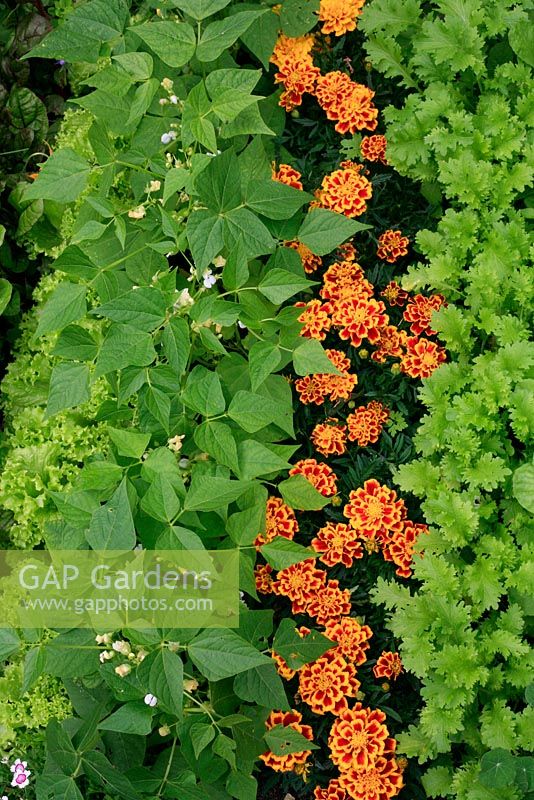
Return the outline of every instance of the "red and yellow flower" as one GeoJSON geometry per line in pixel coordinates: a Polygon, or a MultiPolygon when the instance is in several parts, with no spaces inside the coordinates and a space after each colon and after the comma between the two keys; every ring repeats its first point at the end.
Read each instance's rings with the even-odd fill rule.
{"type": "Polygon", "coordinates": [[[387,140],[385,136],[381,135],[363,136],[360,145],[360,153],[365,160],[372,162],[379,162],[385,165],[387,164],[386,155],[387,140]]]}
{"type": "Polygon", "coordinates": [[[403,306],[406,302],[409,296],[408,292],[402,289],[395,281],[390,281],[380,294],[392,306],[403,306]]]}
{"type": "Polygon", "coordinates": [[[292,565],[278,572],[276,581],[272,582],[273,593],[289,598],[292,604],[292,610],[294,614],[304,612],[315,595],[325,584],[326,572],[316,568],[316,559],[309,559],[292,565]]]}
{"type": "Polygon", "coordinates": [[[264,594],[269,594],[273,593],[273,588],[272,567],[269,565],[257,565],[254,571],[255,583],[257,592],[264,594]]]}
{"type": "Polygon", "coordinates": [[[365,447],[372,443],[377,442],[385,424],[389,418],[389,411],[383,404],[378,401],[370,401],[367,405],[358,407],[355,411],[348,415],[347,419],[348,437],[350,441],[355,441],[361,447],[365,447]]]}
{"type": "Polygon", "coordinates": [[[389,651],[383,651],[377,660],[376,664],[373,668],[373,673],[376,678],[386,678],[396,680],[403,670],[402,662],[398,653],[389,651]]]}
{"type": "Polygon", "coordinates": [[[403,236],[400,230],[393,230],[389,229],[379,236],[377,253],[377,257],[390,263],[395,263],[401,257],[407,255],[408,251],[409,241],[407,237],[403,236]]]}
{"type": "Polygon", "coordinates": [[[319,559],[326,565],[331,567],[341,563],[348,568],[352,567],[353,560],[363,558],[362,546],[351,526],[344,523],[327,522],[318,532],[316,537],[312,540],[311,545],[319,555],[319,559]]]}
{"type": "Polygon", "coordinates": [[[348,798],[355,800],[390,800],[398,795],[404,785],[402,770],[395,758],[378,757],[366,770],[352,769],[342,773],[339,780],[342,787],[346,790],[348,798]]]}
{"type": "Polygon", "coordinates": [[[326,304],[322,304],[321,300],[315,299],[307,303],[299,302],[295,304],[295,307],[304,309],[298,319],[302,326],[300,333],[301,336],[308,338],[316,339],[321,341],[325,339],[328,332],[331,326],[331,319],[328,312],[330,307],[326,304]]]}
{"type": "Polygon", "coordinates": [[[371,354],[371,358],[378,363],[384,363],[388,357],[392,357],[401,358],[404,354],[404,350],[408,337],[405,331],[401,330],[394,325],[387,325],[379,330],[379,338],[376,344],[376,350],[371,354]]]}
{"type": "Polygon", "coordinates": [[[303,190],[303,185],[301,181],[301,173],[289,165],[287,164],[281,163],[277,170],[274,161],[272,167],[272,179],[296,189],[303,190]]]}
{"type": "Polygon", "coordinates": [[[347,796],[346,791],[342,788],[337,779],[334,779],[329,782],[328,786],[324,788],[317,786],[314,790],[314,800],[347,800],[347,796]]]}
{"type": "Polygon", "coordinates": [[[337,493],[337,479],[333,470],[326,464],[310,458],[298,461],[295,465],[289,472],[289,476],[298,475],[303,475],[314,487],[319,492],[326,497],[331,497],[337,493]]]}
{"type": "Polygon", "coordinates": [[[280,498],[272,496],[268,498],[266,506],[266,522],[265,533],[259,533],[253,544],[259,549],[263,545],[271,541],[277,536],[282,536],[287,539],[293,539],[295,534],[299,530],[297,520],[294,511],[280,498]]]}
{"type": "Polygon", "coordinates": [[[358,299],[364,297],[369,297],[373,295],[374,287],[365,277],[361,266],[356,263],[349,261],[342,261],[333,263],[326,271],[323,276],[323,285],[320,292],[322,298],[330,301],[354,298],[358,299]]]}
{"type": "Polygon", "coordinates": [[[346,426],[335,424],[339,421],[335,418],[330,418],[324,423],[320,423],[315,426],[311,435],[311,440],[316,450],[325,456],[332,455],[342,455],[346,449],[346,426]]]}
{"type": "Polygon", "coordinates": [[[317,199],[321,206],[351,218],[358,217],[366,211],[367,207],[366,201],[372,197],[372,184],[362,173],[363,166],[344,161],[340,168],[325,176],[317,193],[317,199]]]}
{"type": "Polygon", "coordinates": [[[351,491],[349,497],[349,502],[344,508],[343,513],[359,536],[371,539],[377,539],[380,544],[385,545],[394,531],[402,530],[403,522],[406,516],[406,508],[402,499],[397,499],[396,491],[382,485],[375,479],[371,479],[364,482],[364,487],[351,491]]]}
{"type": "Polygon", "coordinates": [[[380,331],[388,322],[388,317],[385,313],[385,304],[372,298],[350,298],[336,303],[332,313],[332,324],[340,328],[339,333],[340,339],[349,340],[354,347],[359,347],[365,338],[371,343],[377,343],[380,339],[380,331]]]}
{"type": "Polygon", "coordinates": [[[400,363],[401,371],[413,378],[428,378],[442,363],[446,361],[446,355],[444,349],[430,340],[423,337],[419,338],[415,337],[408,337],[406,341],[406,351],[403,356],[400,363]]]}
{"type": "Polygon", "coordinates": [[[328,741],[332,761],[340,770],[342,774],[350,770],[363,771],[373,766],[377,759],[384,754],[389,736],[388,728],[383,724],[387,716],[378,709],[365,708],[358,701],[353,708],[342,711],[333,724],[328,741]]]}
{"type": "Polygon", "coordinates": [[[428,528],[425,524],[414,523],[409,520],[405,520],[401,530],[393,532],[383,552],[385,560],[393,562],[397,567],[396,574],[406,578],[412,576],[412,571],[413,557],[416,545],[420,535],[428,533],[428,528]]]}
{"type": "Polygon", "coordinates": [[[434,336],[437,332],[431,328],[431,319],[433,312],[438,310],[446,304],[443,295],[437,294],[427,297],[417,294],[408,304],[403,314],[404,319],[410,323],[410,331],[417,336],[424,334],[428,336],[434,336]]]}
{"type": "Polygon", "coordinates": [[[348,707],[347,698],[356,696],[361,684],[356,678],[356,670],[354,666],[346,661],[341,654],[334,651],[329,651],[313,662],[305,665],[299,670],[299,694],[302,701],[309,705],[312,711],[320,716],[328,712],[337,715],[348,707]]]}
{"type": "Polygon", "coordinates": [[[319,10],[319,19],[323,24],[321,29],[323,34],[332,34],[339,36],[351,31],[355,30],[357,23],[357,18],[361,13],[365,0],[321,0],[319,10]]]}
{"type": "Polygon", "coordinates": [[[347,660],[359,666],[363,664],[367,660],[366,651],[370,648],[369,640],[374,634],[369,626],[360,624],[354,617],[346,616],[337,621],[330,621],[326,623],[324,634],[327,638],[337,643],[338,649],[347,660]]]}
{"type": "Polygon", "coordinates": [[[316,255],[305,245],[297,240],[284,241],[284,246],[296,250],[301,258],[304,270],[307,274],[311,274],[317,270],[322,264],[322,258],[316,255]]]}
{"type": "Polygon", "coordinates": [[[325,625],[330,621],[337,621],[341,617],[350,613],[351,609],[351,595],[348,589],[343,590],[339,589],[339,580],[329,580],[328,583],[324,584],[316,591],[306,607],[306,613],[310,616],[316,619],[317,623],[321,625],[325,625]]]}

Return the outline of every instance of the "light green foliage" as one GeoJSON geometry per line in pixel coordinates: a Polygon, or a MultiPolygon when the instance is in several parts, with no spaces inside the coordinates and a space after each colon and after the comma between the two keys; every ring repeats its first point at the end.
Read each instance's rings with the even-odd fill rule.
{"type": "MultiPolygon", "coordinates": [[[[481,800],[495,796],[477,761],[486,752],[500,748],[518,755],[526,748],[522,728],[531,708],[523,710],[525,687],[532,682],[534,659],[525,639],[533,606],[528,587],[532,577],[532,519],[528,512],[528,469],[533,453],[532,385],[534,356],[529,320],[534,298],[534,281],[531,267],[530,200],[526,190],[532,180],[532,73],[517,31],[528,22],[528,3],[447,0],[423,9],[416,1],[399,9],[391,0],[372,0],[361,22],[369,37],[368,54],[378,68],[414,89],[402,108],[387,108],[388,157],[400,172],[419,180],[443,198],[444,211],[435,231],[421,230],[417,243],[425,261],[410,268],[404,288],[440,291],[452,302],[436,315],[436,326],[450,354],[450,362],[425,382],[420,394],[427,411],[414,441],[421,458],[399,469],[396,479],[402,490],[417,495],[432,532],[424,541],[424,557],[416,562],[415,575],[422,583],[413,596],[382,583],[374,596],[392,611],[391,627],[402,640],[402,654],[407,667],[422,679],[424,704],[418,723],[400,738],[401,747],[423,763],[462,745],[465,766],[455,772],[447,793],[462,800],[481,800]]],[[[524,782],[513,762],[512,777],[498,796],[519,799],[524,782]]],[[[439,768],[428,770],[427,789],[439,795],[445,760],[440,756],[439,768]]]]}

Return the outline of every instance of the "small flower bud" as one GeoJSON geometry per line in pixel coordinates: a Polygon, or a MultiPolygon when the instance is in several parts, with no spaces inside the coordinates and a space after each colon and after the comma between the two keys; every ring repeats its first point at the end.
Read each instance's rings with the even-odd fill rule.
{"type": "Polygon", "coordinates": [[[122,678],[126,677],[131,671],[131,666],[128,664],[123,664],[115,668],[115,673],[121,677],[122,678]]]}
{"type": "Polygon", "coordinates": [[[166,725],[162,726],[158,729],[158,734],[162,737],[168,736],[171,732],[169,727],[166,725]]]}
{"type": "Polygon", "coordinates": [[[199,685],[198,681],[195,679],[184,679],[183,684],[184,690],[188,692],[192,692],[198,689],[199,685]]]}

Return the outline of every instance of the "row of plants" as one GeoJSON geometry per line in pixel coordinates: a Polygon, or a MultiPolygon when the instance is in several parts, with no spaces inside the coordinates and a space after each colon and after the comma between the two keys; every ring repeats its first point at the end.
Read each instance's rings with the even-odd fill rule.
{"type": "Polygon", "coordinates": [[[404,287],[444,293],[451,302],[433,317],[433,324],[451,355],[449,362],[426,382],[419,395],[426,411],[414,441],[419,458],[397,470],[396,481],[403,491],[417,495],[431,531],[414,571],[420,585],[416,593],[381,580],[373,597],[391,611],[391,629],[401,640],[403,663],[421,679],[423,705],[418,723],[399,737],[401,751],[430,765],[422,781],[429,796],[482,799],[528,797],[534,789],[533,759],[528,756],[533,738],[532,653],[527,641],[532,632],[532,521],[534,487],[532,394],[533,358],[531,315],[533,296],[529,260],[532,241],[532,73],[534,54],[528,32],[532,11],[529,3],[438,2],[431,5],[372,0],[363,17],[367,53],[376,68],[412,90],[403,104],[395,103],[385,110],[389,159],[402,174],[422,182],[424,193],[440,196],[444,211],[436,227],[419,232],[416,245],[425,261],[410,267],[404,287]]]}
{"type": "MultiPolygon", "coordinates": [[[[258,756],[285,776],[297,794],[345,795],[328,763],[328,727],[336,735],[330,711],[350,713],[346,697],[360,698],[345,724],[378,726],[374,750],[349,773],[353,793],[361,791],[358,767],[397,794],[404,781],[379,703],[390,715],[393,728],[412,718],[417,701],[413,679],[398,679],[411,700],[389,693],[386,676],[396,677],[402,665],[367,598],[377,574],[391,575],[402,564],[407,576],[417,525],[408,526],[404,503],[378,482],[412,453],[405,429],[414,422],[414,372],[407,361],[391,370],[387,337],[396,331],[385,310],[400,324],[395,354],[409,338],[410,312],[396,312],[390,262],[406,253],[407,237],[355,221],[367,208],[356,196],[362,186],[367,197],[388,180],[383,137],[346,140],[361,165],[340,156],[338,131],[320,197],[306,193],[283,143],[299,136],[289,129],[270,75],[246,68],[252,55],[267,67],[275,45],[276,81],[285,83],[281,60],[307,50],[304,68],[331,81],[339,76],[330,66],[342,57],[325,37],[303,38],[317,20],[289,4],[289,13],[235,8],[229,17],[200,23],[192,36],[189,19],[204,16],[200,4],[186,4],[184,20],[134,18],[132,30],[122,4],[111,10],[97,2],[76,9],[36,52],[41,57],[99,59],[98,70],[86,81],[97,88],[76,101],[85,110],[68,112],[58,143],[25,200],[64,205],[60,232],[66,239],[51,275],[43,279],[3,390],[11,437],[0,488],[2,503],[15,517],[8,534],[14,546],[83,547],[240,547],[245,598],[238,631],[97,632],[36,632],[32,646],[7,640],[20,696],[36,703],[44,691],[57,693],[61,707],[50,706],[48,724],[45,767],[39,739],[16,738],[37,777],[37,797],[102,796],[256,797],[256,780],[250,775],[258,756]],[[346,533],[339,560],[322,555],[335,577],[313,568],[324,606],[313,613],[318,628],[301,640],[283,602],[266,602],[262,589],[271,588],[269,570],[278,571],[278,581],[310,566],[311,541],[320,530],[346,533]],[[341,497],[360,490],[370,494],[376,483],[395,506],[398,519],[382,536],[385,557],[397,561],[391,568],[374,550],[374,532],[358,533],[357,509],[350,524],[342,523],[341,497]],[[332,462],[344,484],[337,493],[332,466],[305,457],[311,421],[333,434],[329,419],[345,399],[352,451],[332,462]],[[276,666],[287,680],[297,673],[303,694],[307,670],[339,695],[326,716],[310,685],[307,699],[290,702],[276,666]],[[77,28],[90,14],[113,21],[107,60],[77,28]],[[360,293],[369,326],[347,344],[342,317],[360,293]],[[310,415],[304,386],[315,381],[323,386],[329,412],[310,415]],[[373,269],[373,284],[364,277],[353,245],[333,251],[359,232],[373,269]],[[320,346],[327,332],[313,327],[315,312],[328,318],[332,349],[320,346]],[[346,563],[363,556],[366,540],[370,555],[356,582],[346,563]],[[292,383],[303,402],[294,434],[292,383]],[[372,632],[363,617],[367,611],[377,641],[361,675],[372,632]],[[397,556],[385,544],[394,527],[400,535],[397,556]],[[308,481],[325,476],[331,487],[321,493],[308,481]],[[290,541],[297,525],[294,509],[298,509],[303,544],[290,541]],[[240,27],[248,51],[233,49],[240,27]],[[321,301],[310,294],[322,272],[321,301]],[[336,201],[335,182],[340,176],[348,182],[336,201]],[[347,633],[346,653],[332,645],[347,633]],[[364,337],[373,345],[375,359],[361,347],[364,337]],[[390,427],[374,450],[381,428],[389,417],[390,427]],[[359,598],[352,617],[349,588],[359,598]],[[278,525],[285,515],[292,521],[289,530],[278,525]],[[311,769],[309,789],[301,783],[311,769]]],[[[364,94],[366,109],[344,132],[377,125],[371,90],[349,80],[344,89],[364,94]]],[[[316,116],[324,114],[311,92],[303,101],[316,116]]],[[[11,717],[7,741],[26,724],[11,717]]],[[[31,778],[14,762],[13,781],[31,778]]],[[[303,112],[288,119],[301,126],[305,118],[303,112]]],[[[417,787],[417,770],[406,779],[417,787]]]]}
{"type": "Polygon", "coordinates": [[[513,315],[520,296],[526,316],[526,278],[513,263],[509,298],[498,293],[494,271],[512,256],[503,232],[514,233],[515,258],[521,241],[517,222],[528,219],[526,192],[510,212],[513,183],[528,183],[528,173],[516,166],[527,139],[503,137],[504,113],[484,150],[489,116],[506,81],[514,113],[528,108],[509,76],[526,76],[497,38],[506,25],[522,59],[522,10],[494,7],[471,15],[496,51],[480,120],[468,122],[482,90],[483,61],[456,66],[442,48],[468,12],[442,4],[426,15],[413,3],[403,7],[371,0],[359,23],[362,2],[233,4],[229,0],[181,0],[171,8],[131,15],[123,2],[93,0],[73,10],[31,55],[83,66],[76,111],[68,111],[57,144],[24,202],[38,203],[60,242],[53,272],[41,282],[2,390],[9,425],[0,501],[15,521],[4,532],[14,547],[239,549],[242,597],[239,629],[3,632],[1,654],[11,659],[2,680],[6,782],[33,798],[281,798],[286,795],[324,800],[446,796],[514,799],[529,789],[530,760],[520,756],[529,744],[524,689],[529,680],[528,651],[520,640],[527,567],[519,566],[530,470],[523,465],[529,400],[526,345],[513,315]],[[473,197],[455,198],[451,175],[454,154],[462,162],[462,191],[474,192],[465,131],[458,148],[458,124],[473,134],[473,159],[510,144],[479,197],[480,212],[460,207],[473,197]],[[450,205],[436,233],[425,231],[416,238],[428,261],[401,277],[417,231],[450,205]],[[450,120],[451,82],[464,70],[457,91],[465,110],[450,120]],[[386,137],[377,132],[379,106],[406,102],[401,111],[388,108],[386,137]],[[425,458],[409,463],[422,405],[429,408],[414,442],[425,458]],[[463,256],[455,225],[471,225],[463,256]],[[500,418],[504,396],[515,404],[508,423],[500,418]],[[392,614],[391,633],[384,627],[384,603],[392,614]],[[493,397],[491,423],[479,419],[493,397]],[[496,365],[508,377],[495,389],[496,365]],[[370,71],[372,65],[386,73],[383,80],[370,71]]]}

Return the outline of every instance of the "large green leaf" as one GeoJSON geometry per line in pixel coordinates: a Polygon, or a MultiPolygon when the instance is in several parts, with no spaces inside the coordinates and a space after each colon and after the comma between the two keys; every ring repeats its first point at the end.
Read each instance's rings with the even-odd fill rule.
{"type": "Polygon", "coordinates": [[[61,148],[52,154],[42,167],[36,181],[25,190],[25,200],[37,199],[53,200],[59,203],[69,203],[76,200],[86,187],[91,168],[87,161],[70,148],[61,148]]]}
{"type": "Polygon", "coordinates": [[[190,61],[195,51],[196,39],[194,30],[189,24],[166,21],[147,22],[129,29],[142,39],[165,64],[174,68],[182,67],[190,61]]]}
{"type": "Polygon", "coordinates": [[[285,501],[290,507],[302,510],[319,510],[329,503],[330,499],[324,496],[302,475],[293,475],[281,483],[278,488],[285,501]]]}
{"type": "Polygon", "coordinates": [[[534,514],[534,464],[525,464],[515,470],[513,477],[513,494],[515,498],[520,504],[524,508],[534,514]]]}
{"type": "Polygon", "coordinates": [[[87,310],[86,299],[86,287],[80,284],[68,283],[60,283],[45,304],[39,315],[39,322],[36,335],[40,336],[46,333],[61,329],[84,316],[87,310]]]}
{"type": "Polygon", "coordinates": [[[114,493],[109,501],[93,512],[89,529],[86,535],[86,539],[93,550],[104,550],[108,549],[123,550],[130,550],[136,545],[136,534],[126,486],[126,479],[124,479],[114,493]]]}
{"type": "Polygon", "coordinates": [[[193,212],[188,219],[186,231],[189,244],[196,268],[201,271],[205,270],[224,247],[224,240],[223,236],[224,228],[223,219],[216,212],[202,209],[193,212]]]}
{"type": "Polygon", "coordinates": [[[273,650],[285,659],[291,669],[299,669],[304,665],[314,661],[337,644],[313,629],[307,636],[301,637],[296,630],[295,621],[288,619],[282,619],[273,641],[273,650]]]}
{"type": "Polygon", "coordinates": [[[223,20],[210,23],[203,32],[195,54],[200,61],[205,62],[214,61],[238,39],[241,35],[245,33],[252,23],[264,13],[271,13],[264,9],[256,11],[244,11],[234,14],[223,20]]]}
{"type": "Polygon", "coordinates": [[[290,709],[283,683],[272,660],[271,663],[263,664],[251,668],[237,675],[234,681],[234,691],[239,698],[264,707],[285,710],[290,709]]]}
{"type": "Polygon", "coordinates": [[[255,212],[272,219],[279,220],[291,218],[303,205],[312,201],[314,197],[307,193],[273,180],[254,180],[248,185],[245,195],[246,205],[255,212]]]}
{"type": "Polygon", "coordinates": [[[197,476],[193,478],[184,505],[185,509],[191,511],[201,511],[219,510],[230,503],[236,500],[252,488],[253,484],[249,481],[240,481],[217,477],[197,476]]]}
{"type": "Polygon", "coordinates": [[[245,671],[264,664],[272,664],[271,659],[263,654],[232,630],[228,629],[211,630],[207,629],[194,638],[188,646],[188,654],[195,665],[206,678],[211,681],[216,681],[233,676],[245,671]]]}
{"type": "Polygon", "coordinates": [[[277,268],[274,268],[269,270],[261,281],[258,287],[260,292],[272,302],[278,305],[284,302],[298,292],[300,292],[315,284],[313,282],[292,272],[277,268]]]}
{"type": "Polygon", "coordinates": [[[141,664],[138,674],[139,680],[143,687],[157,698],[159,708],[175,716],[180,718],[182,714],[183,696],[183,664],[181,658],[167,648],[163,648],[151,653],[141,664]]]}
{"type": "Polygon", "coordinates": [[[359,231],[366,230],[372,227],[326,209],[314,208],[307,214],[298,233],[298,240],[307,246],[313,253],[321,256],[326,255],[334,250],[341,244],[359,231]]]}
{"type": "Polygon", "coordinates": [[[96,377],[130,366],[146,366],[152,363],[156,356],[151,335],[132,326],[119,324],[113,324],[109,329],[98,356],[96,366],[96,377]]]}
{"type": "Polygon", "coordinates": [[[141,796],[126,776],[122,774],[120,770],[116,769],[100,751],[93,751],[83,755],[83,765],[85,773],[90,779],[95,781],[104,788],[107,794],[113,796],[117,795],[125,800],[140,800],[141,796]]]}
{"type": "Polygon", "coordinates": [[[13,629],[8,628],[0,629],[0,661],[4,661],[12,654],[17,651],[20,645],[20,640],[17,634],[13,629]]]}
{"type": "Polygon", "coordinates": [[[103,42],[112,42],[120,37],[129,18],[129,8],[125,0],[90,0],[71,9],[64,21],[27,54],[23,58],[31,57],[64,59],[73,62],[82,61],[96,63],[100,55],[103,42]]]}
{"type": "Polygon", "coordinates": [[[51,376],[46,411],[46,416],[49,417],[65,409],[77,407],[90,399],[90,375],[88,365],[69,362],[65,362],[57,365],[53,368],[51,376]]]}
{"type": "Polygon", "coordinates": [[[219,376],[212,371],[200,365],[196,365],[188,376],[185,388],[182,394],[182,399],[185,404],[194,411],[203,415],[204,417],[215,416],[223,413],[226,405],[219,376]]]}
{"type": "Polygon", "coordinates": [[[216,13],[229,5],[231,0],[173,0],[173,5],[195,19],[200,21],[216,13]]]}
{"type": "Polygon", "coordinates": [[[115,712],[100,722],[98,726],[100,730],[104,730],[129,734],[146,735],[150,734],[152,726],[153,709],[141,701],[132,701],[120,706],[115,712]]]}
{"type": "Polygon", "coordinates": [[[93,310],[91,314],[105,317],[119,323],[129,324],[140,330],[151,332],[162,325],[165,320],[167,304],[163,293],[155,287],[138,287],[93,310]]]}
{"type": "Polygon", "coordinates": [[[315,556],[314,551],[282,536],[277,536],[270,542],[262,546],[261,553],[271,566],[275,569],[284,569],[296,563],[299,563],[315,556]]]}
{"type": "Polygon", "coordinates": [[[326,354],[320,342],[316,339],[307,339],[293,351],[293,363],[296,374],[302,376],[310,374],[340,374],[339,370],[335,367],[326,354]]]}

